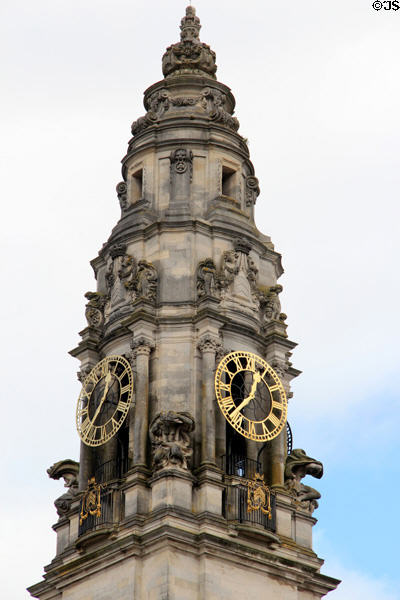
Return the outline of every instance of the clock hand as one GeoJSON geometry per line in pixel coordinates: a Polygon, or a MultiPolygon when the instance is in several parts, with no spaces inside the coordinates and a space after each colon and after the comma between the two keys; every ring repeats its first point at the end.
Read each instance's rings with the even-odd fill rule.
{"type": "Polygon", "coordinates": [[[253,381],[250,393],[240,404],[231,414],[230,412],[230,417],[234,419],[234,421],[241,410],[243,408],[254,398],[257,386],[261,379],[261,376],[259,372],[255,372],[253,376],[253,381]]]}
{"type": "Polygon", "coordinates": [[[94,423],[97,417],[106,398],[111,380],[112,376],[110,372],[107,372],[105,379],[106,384],[104,390],[102,397],[98,406],[92,419],[92,423],[94,423]]]}

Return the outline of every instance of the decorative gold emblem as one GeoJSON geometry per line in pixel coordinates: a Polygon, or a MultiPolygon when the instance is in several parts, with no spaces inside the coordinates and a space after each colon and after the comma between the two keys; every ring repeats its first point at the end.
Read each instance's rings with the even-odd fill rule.
{"type": "Polygon", "coordinates": [[[249,480],[247,484],[248,489],[247,500],[247,512],[253,512],[251,511],[261,510],[264,514],[268,515],[268,519],[272,519],[271,504],[271,494],[270,490],[264,481],[264,475],[256,473],[253,480],[249,480]]]}
{"type": "Polygon", "coordinates": [[[226,419],[240,434],[249,439],[259,442],[265,442],[273,439],[280,434],[285,425],[287,416],[287,403],[285,391],[279,377],[268,363],[260,357],[252,353],[243,351],[237,351],[226,355],[218,365],[215,377],[215,391],[219,406],[226,419]]]}
{"type": "Polygon", "coordinates": [[[131,368],[128,361],[123,356],[108,356],[99,362],[91,371],[84,381],[78,401],[76,415],[76,421],[78,433],[82,441],[89,446],[98,446],[108,441],[120,428],[129,412],[133,391],[133,377],[131,368]]]}
{"type": "Polygon", "coordinates": [[[83,521],[90,515],[98,517],[102,516],[101,515],[101,490],[104,486],[97,484],[93,476],[88,482],[88,487],[84,493],[81,500],[80,525],[82,525],[83,521]]]}

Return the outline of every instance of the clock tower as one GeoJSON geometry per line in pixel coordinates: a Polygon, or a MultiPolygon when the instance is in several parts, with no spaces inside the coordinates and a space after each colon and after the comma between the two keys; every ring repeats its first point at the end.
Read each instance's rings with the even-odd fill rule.
{"type": "Polygon", "coordinates": [[[181,40],[168,47],[162,58],[163,79],[149,87],[143,96],[146,113],[132,124],[132,136],[122,163],[122,181],[115,187],[122,215],[93,263],[97,290],[85,293],[87,327],[80,333],[81,341],[70,353],[81,362],[78,376],[82,384],[76,411],[77,432],[80,438],[80,461],[62,460],[48,468],[49,477],[64,480],[67,491],[54,501],[59,519],[53,527],[57,535],[56,557],[45,569],[44,580],[28,589],[32,596],[43,600],[167,600],[224,600],[244,596],[249,600],[267,597],[285,600],[317,600],[338,586],[337,580],[320,573],[322,562],[312,549],[312,530],[319,492],[301,481],[307,475],[322,477],[323,465],[300,449],[293,449],[287,417],[291,380],[299,374],[290,361],[295,344],[287,336],[286,315],[281,311],[279,278],[282,273],[281,259],[269,237],[258,230],[254,221],[254,206],[261,192],[245,139],[238,133],[239,123],[234,114],[235,100],[230,88],[216,79],[216,54],[199,38],[200,21],[191,5],[181,21],[181,40]]]}

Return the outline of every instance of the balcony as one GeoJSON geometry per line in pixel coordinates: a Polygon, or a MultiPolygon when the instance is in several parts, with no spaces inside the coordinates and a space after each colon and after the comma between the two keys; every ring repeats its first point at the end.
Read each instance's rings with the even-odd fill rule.
{"type": "MultiPolygon", "coordinates": [[[[90,531],[103,530],[109,530],[113,528],[114,524],[114,512],[116,503],[115,500],[115,493],[119,494],[119,492],[115,490],[106,488],[100,491],[100,513],[98,516],[94,514],[90,514],[84,519],[80,519],[78,534],[79,537],[90,531]]],[[[81,515],[82,508],[83,496],[80,503],[80,513],[81,515]]]]}
{"type": "Polygon", "coordinates": [[[78,538],[91,532],[97,532],[97,535],[109,535],[120,520],[121,512],[121,492],[118,488],[118,480],[122,478],[128,469],[128,460],[113,459],[102,464],[94,472],[94,482],[82,496],[80,500],[78,538]]]}
{"type": "Polygon", "coordinates": [[[228,485],[223,494],[223,515],[227,520],[236,521],[242,524],[254,525],[258,525],[271,532],[276,532],[276,507],[275,496],[272,492],[270,497],[271,515],[265,514],[261,509],[253,510],[248,510],[248,489],[246,485],[228,485]]]}

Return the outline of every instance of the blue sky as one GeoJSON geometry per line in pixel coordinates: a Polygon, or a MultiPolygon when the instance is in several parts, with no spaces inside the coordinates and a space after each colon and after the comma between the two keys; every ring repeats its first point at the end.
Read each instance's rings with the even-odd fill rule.
{"type": "MultiPolygon", "coordinates": [[[[256,209],[257,227],[272,237],[284,265],[282,305],[288,315],[289,337],[299,344],[292,354],[293,365],[304,372],[293,383],[294,396],[288,409],[295,445],[325,464],[324,479],[308,483],[322,492],[314,533],[315,549],[326,562],[322,571],[344,580],[331,600],[400,600],[400,582],[398,572],[399,423],[398,380],[399,292],[400,84],[398,72],[400,11],[374,11],[370,0],[288,2],[221,0],[198,0],[195,4],[203,25],[200,37],[217,52],[218,79],[233,88],[241,134],[247,138],[261,189],[256,209]]],[[[120,179],[120,159],[125,153],[131,122],[143,114],[142,92],[161,77],[161,57],[166,46],[178,39],[178,25],[187,3],[176,0],[150,3],[129,0],[72,2],[4,0],[1,7],[0,48],[6,59],[1,68],[2,91],[0,184],[3,201],[0,238],[2,251],[2,401],[15,406],[3,428],[0,454],[6,482],[1,498],[6,542],[0,550],[0,559],[10,575],[4,585],[7,600],[29,598],[23,588],[41,579],[42,567],[54,557],[55,537],[50,525],[57,519],[52,502],[62,491],[62,483],[48,480],[45,469],[58,459],[78,457],[79,444],[73,422],[79,387],[76,361],[66,353],[78,343],[78,332],[85,326],[83,293],[95,288],[90,261],[107,238],[120,213],[114,187],[120,179]]]]}

